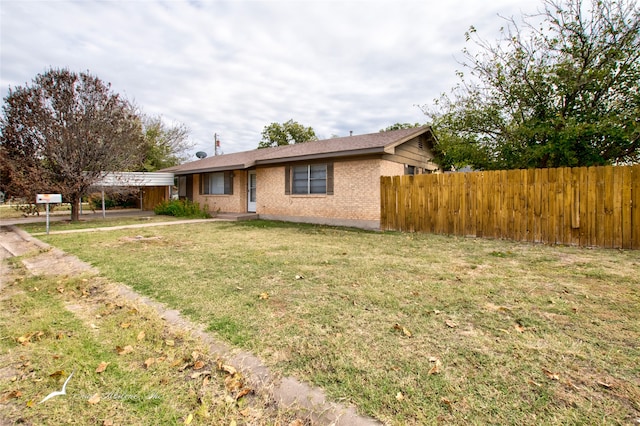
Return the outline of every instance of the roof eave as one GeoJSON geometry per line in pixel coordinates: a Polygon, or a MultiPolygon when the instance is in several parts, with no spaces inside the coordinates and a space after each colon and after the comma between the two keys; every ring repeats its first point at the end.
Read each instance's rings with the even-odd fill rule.
{"type": "Polygon", "coordinates": [[[360,156],[366,155],[381,154],[385,153],[384,147],[376,147],[372,148],[369,148],[345,151],[323,153],[311,154],[296,156],[259,160],[254,163],[257,165],[279,164],[288,162],[306,161],[333,158],[338,158],[360,156]]]}
{"type": "Polygon", "coordinates": [[[182,170],[173,172],[176,175],[185,175],[199,173],[219,172],[223,171],[238,170],[246,169],[252,167],[253,163],[249,164],[239,164],[223,166],[215,167],[205,167],[194,169],[182,170]]]}

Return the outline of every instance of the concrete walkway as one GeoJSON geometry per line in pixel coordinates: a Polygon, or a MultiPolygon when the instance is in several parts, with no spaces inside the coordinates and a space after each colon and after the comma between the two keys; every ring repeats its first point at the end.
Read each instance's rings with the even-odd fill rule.
{"type": "MultiPolygon", "coordinates": [[[[133,217],[151,217],[156,215],[153,211],[145,211],[137,209],[124,209],[120,210],[110,210],[106,212],[106,219],[133,217]]],[[[0,226],[5,226],[35,223],[46,223],[46,213],[41,213],[40,215],[15,218],[0,219],[0,226]]],[[[85,211],[80,216],[80,221],[103,220],[104,218],[101,211],[85,211]]],[[[57,211],[50,215],[50,222],[70,221],[70,211],[57,211]]]]}
{"type": "MultiPolygon", "coordinates": [[[[179,311],[170,309],[158,302],[138,294],[128,286],[116,283],[118,295],[133,301],[139,301],[152,307],[170,323],[198,337],[208,346],[211,353],[217,353],[239,369],[255,389],[259,389],[270,394],[279,405],[293,410],[310,419],[314,425],[350,426],[371,426],[382,425],[376,419],[358,415],[354,407],[330,401],[322,389],[300,381],[292,377],[280,377],[269,370],[258,357],[250,353],[239,350],[217,340],[201,326],[194,323],[182,316],[179,311]]],[[[22,230],[13,226],[0,226],[0,292],[3,287],[1,276],[5,276],[7,265],[5,259],[41,250],[40,255],[28,256],[22,261],[33,274],[44,273],[62,275],[99,272],[77,258],[58,249],[51,247],[22,230]]],[[[192,220],[130,225],[126,227],[137,227],[167,225],[175,225],[186,222],[196,223],[192,220]]],[[[221,218],[215,218],[199,221],[229,220],[221,218]]],[[[77,230],[83,232],[92,230],[77,230]]],[[[102,228],[108,230],[116,228],[102,228]]]]}

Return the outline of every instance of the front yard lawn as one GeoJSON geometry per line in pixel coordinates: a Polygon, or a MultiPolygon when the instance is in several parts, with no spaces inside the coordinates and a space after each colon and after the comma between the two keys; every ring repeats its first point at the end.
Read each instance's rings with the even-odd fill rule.
{"type": "Polygon", "coordinates": [[[236,223],[218,222],[81,234],[41,236],[42,240],[74,254],[96,266],[106,276],[177,309],[226,341],[257,354],[272,368],[322,386],[334,399],[352,401],[360,411],[390,424],[636,424],[640,418],[640,252],[560,247],[417,234],[381,233],[316,226],[257,221],[236,223]]]}

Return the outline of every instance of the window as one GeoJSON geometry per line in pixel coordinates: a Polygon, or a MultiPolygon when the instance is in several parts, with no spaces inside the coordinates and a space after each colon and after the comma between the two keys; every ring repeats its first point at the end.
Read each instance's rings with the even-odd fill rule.
{"type": "Polygon", "coordinates": [[[323,163],[321,164],[312,164],[296,166],[285,166],[285,194],[307,195],[320,194],[333,195],[333,163],[323,163]]]}
{"type": "Polygon", "coordinates": [[[415,175],[419,173],[417,173],[417,169],[415,166],[409,165],[405,165],[404,175],[415,175]]]}
{"type": "Polygon", "coordinates": [[[293,194],[326,194],[326,164],[320,164],[318,165],[314,165],[296,166],[292,168],[292,190],[293,194]]]}
{"type": "Polygon", "coordinates": [[[200,189],[200,193],[206,195],[233,195],[233,172],[219,172],[217,173],[205,173],[201,175],[200,189]]]}

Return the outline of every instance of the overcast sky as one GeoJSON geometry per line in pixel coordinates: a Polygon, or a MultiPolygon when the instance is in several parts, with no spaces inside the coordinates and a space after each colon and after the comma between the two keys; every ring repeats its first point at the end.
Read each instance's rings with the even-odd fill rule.
{"type": "Polygon", "coordinates": [[[34,76],[52,67],[92,72],[150,115],[161,115],[167,123],[184,123],[189,129],[195,152],[201,150],[213,155],[213,134],[218,133],[225,154],[257,148],[264,126],[292,119],[314,129],[319,139],[374,132],[398,122],[425,123],[426,118],[417,105],[430,105],[436,97],[454,86],[467,30],[472,24],[485,39],[495,40],[505,21],[498,16],[519,16],[524,12],[535,12],[541,3],[535,0],[292,0],[178,1],[130,0],[126,1],[0,0],[0,89],[3,100],[11,86],[30,84],[34,76]]]}

